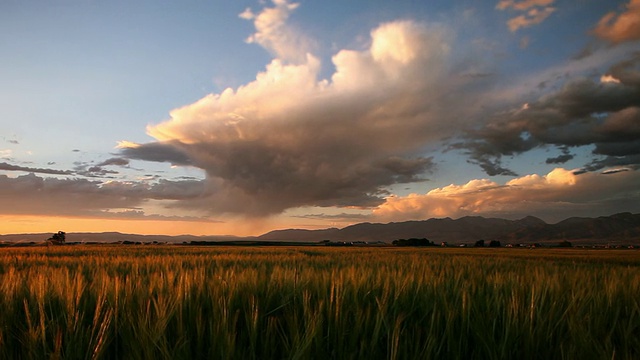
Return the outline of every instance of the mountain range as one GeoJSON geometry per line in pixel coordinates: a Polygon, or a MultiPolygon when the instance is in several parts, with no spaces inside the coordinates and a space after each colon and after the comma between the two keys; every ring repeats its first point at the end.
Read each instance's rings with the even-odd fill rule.
{"type": "MultiPolygon", "coordinates": [[[[275,242],[319,242],[323,241],[340,242],[351,242],[360,241],[389,243],[396,239],[426,238],[438,244],[442,242],[453,244],[472,243],[481,239],[486,241],[497,240],[504,244],[509,243],[548,243],[566,240],[579,243],[640,244],[640,214],[620,213],[615,215],[593,218],[573,217],[554,224],[549,224],[538,218],[530,216],[516,220],[470,216],[457,219],[445,218],[435,218],[427,220],[384,223],[361,223],[341,228],[332,228],[317,230],[289,229],[272,231],[256,237],[214,236],[201,236],[183,235],[179,236],[123,234],[115,232],[105,233],[67,233],[67,242],[164,242],[168,243],[199,242],[258,242],[262,243],[275,242]]],[[[52,234],[13,234],[0,236],[0,242],[42,242],[52,234]]]]}
{"type": "Polygon", "coordinates": [[[472,243],[478,240],[496,240],[506,243],[540,243],[561,241],[622,242],[640,242],[640,214],[620,213],[615,215],[593,218],[573,217],[554,224],[549,224],[538,218],[531,216],[516,220],[470,216],[457,219],[441,218],[418,221],[395,222],[383,224],[377,223],[360,223],[340,229],[308,230],[299,230],[293,229],[273,231],[260,236],[260,240],[285,241],[320,241],[324,240],[337,241],[381,241],[388,242],[397,239],[426,238],[437,243],[444,242],[453,243],[472,243]]]}

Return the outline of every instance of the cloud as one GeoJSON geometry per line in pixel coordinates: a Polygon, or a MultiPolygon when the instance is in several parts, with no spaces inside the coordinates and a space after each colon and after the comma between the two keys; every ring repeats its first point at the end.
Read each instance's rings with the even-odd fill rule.
{"type": "Polygon", "coordinates": [[[9,164],[3,161],[0,165],[0,170],[11,171],[20,171],[24,172],[37,173],[55,175],[69,175],[73,173],[71,171],[67,171],[51,169],[41,168],[36,168],[20,166],[9,164]]]}
{"type": "Polygon", "coordinates": [[[566,147],[561,147],[562,154],[556,157],[546,159],[545,163],[548,164],[562,164],[567,162],[573,159],[576,156],[573,154],[571,154],[569,148],[565,146],[566,147]]]}
{"type": "MultiPolygon", "coordinates": [[[[211,94],[192,104],[171,111],[169,120],[146,129],[158,142],[121,146],[121,155],[127,158],[155,161],[169,161],[176,164],[194,166],[206,170],[209,195],[192,205],[216,213],[239,213],[254,216],[277,214],[289,208],[305,206],[337,206],[372,207],[382,203],[389,185],[423,180],[433,166],[432,159],[421,155],[426,145],[452,134],[456,125],[472,108],[446,106],[459,100],[452,90],[463,88],[466,82],[477,81],[449,76],[450,33],[445,27],[408,21],[384,23],[372,31],[370,47],[362,50],[340,50],[332,58],[335,71],[329,79],[319,79],[321,61],[307,53],[304,62],[291,63],[277,57],[251,82],[236,89],[227,89],[219,94],[211,94]]],[[[242,17],[257,19],[251,12],[242,17]]],[[[277,7],[285,7],[286,2],[276,2],[277,7]]]]}
{"type": "MultiPolygon", "coordinates": [[[[471,162],[480,165],[488,175],[513,175],[512,171],[501,166],[501,157],[520,154],[536,148],[548,146],[557,146],[563,152],[561,157],[551,159],[550,163],[558,163],[568,159],[568,147],[593,146],[593,154],[617,157],[617,163],[628,165],[636,164],[640,139],[640,72],[637,68],[640,63],[640,54],[635,54],[628,59],[620,62],[610,68],[607,75],[618,80],[602,82],[598,79],[583,78],[570,80],[558,90],[545,94],[523,107],[494,114],[481,126],[468,132],[466,141],[451,145],[455,149],[466,149],[471,162]]],[[[600,169],[600,165],[596,162],[587,168],[600,169]]]]}
{"type": "MultiPolygon", "coordinates": [[[[124,166],[129,163],[129,159],[116,158],[112,158],[96,165],[91,165],[90,163],[78,162],[74,163],[74,167],[73,171],[69,170],[59,170],[47,168],[39,168],[15,165],[4,162],[0,164],[0,170],[9,171],[19,171],[38,174],[61,175],[77,175],[89,177],[109,177],[107,176],[118,174],[118,171],[108,170],[102,167],[112,165],[124,166]]],[[[54,165],[56,162],[48,162],[47,165],[54,165]]]]}
{"type": "Polygon", "coordinates": [[[636,142],[633,154],[618,156],[613,155],[611,156],[607,156],[601,159],[597,159],[586,165],[581,171],[583,172],[592,171],[596,171],[607,168],[624,166],[634,170],[640,169],[640,142],[636,142]]]}
{"type": "Polygon", "coordinates": [[[141,210],[125,210],[123,211],[97,211],[91,214],[94,217],[109,219],[132,220],[140,220],[147,221],[151,220],[156,221],[165,221],[196,222],[219,223],[224,223],[224,221],[215,220],[204,216],[196,217],[198,216],[179,216],[155,214],[148,214],[141,210]]]}
{"type": "Polygon", "coordinates": [[[604,83],[611,82],[616,83],[620,83],[620,81],[612,76],[608,74],[604,75],[603,74],[600,78],[600,81],[604,83]]]}
{"type": "Polygon", "coordinates": [[[615,168],[617,169],[612,169],[604,171],[601,173],[605,175],[618,173],[621,172],[632,171],[631,169],[627,168],[615,168]]]}
{"type": "Polygon", "coordinates": [[[69,179],[43,178],[32,173],[13,178],[0,174],[0,196],[3,200],[0,204],[0,213],[5,214],[49,215],[64,216],[96,216],[101,212],[109,212],[116,213],[121,212],[128,217],[130,210],[137,210],[150,201],[159,201],[164,208],[179,207],[181,203],[202,197],[205,192],[204,182],[200,181],[177,181],[161,180],[152,184],[141,182],[117,181],[93,181],[85,179],[69,179]]]}
{"type": "Polygon", "coordinates": [[[545,176],[529,175],[514,179],[502,185],[487,179],[472,180],[462,185],[452,185],[432,190],[425,194],[412,194],[405,197],[389,197],[386,202],[374,210],[374,216],[381,220],[388,221],[414,219],[423,219],[433,217],[459,217],[473,215],[492,216],[510,218],[519,218],[529,215],[539,216],[549,221],[556,221],[572,216],[586,215],[593,216],[592,209],[597,209],[598,214],[607,214],[624,211],[636,212],[640,210],[640,194],[637,190],[637,185],[640,181],[640,171],[619,171],[603,173],[588,173],[578,176],[571,171],[560,168],[556,168],[545,176]]]}
{"type": "Polygon", "coordinates": [[[640,0],[630,0],[626,6],[624,11],[620,13],[615,11],[607,14],[600,20],[592,32],[598,37],[614,44],[630,41],[640,40],[640,0]]]}
{"type": "Polygon", "coordinates": [[[557,8],[548,5],[554,4],[554,0],[526,0],[522,1],[508,0],[502,0],[497,4],[496,8],[500,10],[506,10],[511,9],[523,13],[508,20],[507,24],[511,32],[514,32],[522,28],[528,27],[539,24],[548,18],[557,8]]]}
{"type": "Polygon", "coordinates": [[[124,195],[115,191],[117,186],[102,187],[100,182],[95,182],[82,179],[69,179],[41,178],[32,173],[27,175],[12,178],[5,176],[0,176],[0,196],[4,199],[1,206],[3,214],[28,214],[51,215],[72,215],[92,210],[110,208],[133,207],[140,203],[138,198],[124,195]]]}
{"type": "Polygon", "coordinates": [[[2,139],[8,143],[15,145],[19,145],[20,144],[18,140],[14,138],[12,139],[8,138],[4,136],[2,136],[2,139]]]}
{"type": "Polygon", "coordinates": [[[331,214],[321,213],[317,214],[291,215],[295,218],[311,219],[316,220],[328,220],[334,222],[358,222],[370,220],[371,216],[367,214],[347,213],[331,214]]]}
{"type": "MultiPolygon", "coordinates": [[[[633,169],[636,164],[640,87],[637,54],[612,66],[601,75],[567,80],[572,71],[587,72],[619,58],[622,47],[616,47],[614,55],[596,54],[547,71],[544,75],[555,79],[532,94],[530,87],[518,81],[516,91],[500,97],[497,91],[484,91],[490,95],[478,95],[491,77],[468,76],[451,58],[451,32],[446,26],[406,21],[384,23],[371,31],[367,48],[339,50],[332,58],[334,73],[327,78],[320,78],[322,62],[304,47],[295,45],[298,34],[286,21],[298,5],[276,0],[273,5],[256,14],[247,9],[240,17],[254,21],[256,29],[251,41],[264,47],[276,56],[254,80],[240,87],[208,95],[196,102],[173,110],[165,122],[147,127],[147,132],[157,141],[145,144],[120,143],[120,154],[123,158],[163,162],[204,169],[206,176],[201,197],[177,205],[217,214],[224,213],[265,216],[304,206],[374,208],[386,202],[392,185],[422,181],[434,168],[434,160],[424,154],[445,139],[458,139],[461,126],[467,131],[451,147],[465,152],[469,162],[479,165],[488,175],[518,176],[503,159],[536,149],[554,147],[560,152],[546,158],[546,164],[562,164],[575,159],[574,147],[591,147],[595,158],[582,170],[595,171],[612,164],[633,169]],[[512,105],[512,110],[504,110],[503,104],[512,105]]],[[[524,12],[526,22],[538,23],[554,12],[553,1],[501,1],[497,9],[524,12]]]]}
{"type": "Polygon", "coordinates": [[[117,157],[119,158],[110,158],[96,165],[97,166],[128,166],[130,161],[128,160],[130,159],[121,158],[117,157]]]}
{"type": "Polygon", "coordinates": [[[291,3],[286,0],[273,0],[274,7],[265,7],[260,13],[256,14],[248,8],[238,16],[246,20],[252,20],[257,31],[246,39],[247,43],[257,43],[263,47],[278,58],[295,63],[302,63],[306,61],[307,54],[311,52],[312,45],[310,40],[301,34],[299,30],[293,29],[287,22],[290,15],[299,5],[298,3],[291,3]]]}
{"type": "Polygon", "coordinates": [[[497,4],[496,8],[500,10],[505,10],[510,8],[521,11],[525,11],[531,8],[548,6],[554,3],[555,0],[523,0],[519,1],[515,0],[502,0],[497,4]]]}
{"type": "Polygon", "coordinates": [[[160,142],[144,144],[139,144],[123,141],[118,144],[117,148],[119,148],[122,155],[127,158],[147,161],[162,162],[167,162],[173,165],[186,166],[191,165],[191,161],[188,156],[181,148],[183,144],[177,141],[171,142],[160,142]]]}
{"type": "Polygon", "coordinates": [[[119,174],[119,172],[114,170],[105,169],[104,166],[113,166],[128,167],[129,163],[129,159],[121,158],[111,158],[97,164],[94,164],[94,162],[74,162],[74,174],[77,175],[96,178],[98,177],[107,178],[113,178],[113,175],[119,174]]]}
{"type": "Polygon", "coordinates": [[[571,154],[564,154],[563,152],[563,154],[556,157],[548,158],[546,159],[545,163],[548,164],[562,164],[567,162],[573,159],[575,156],[571,154]]]}
{"type": "Polygon", "coordinates": [[[536,8],[528,10],[526,14],[515,17],[511,19],[507,22],[510,31],[514,32],[522,28],[529,27],[541,23],[555,11],[555,8],[551,7],[545,7],[547,8],[538,9],[536,8]]]}

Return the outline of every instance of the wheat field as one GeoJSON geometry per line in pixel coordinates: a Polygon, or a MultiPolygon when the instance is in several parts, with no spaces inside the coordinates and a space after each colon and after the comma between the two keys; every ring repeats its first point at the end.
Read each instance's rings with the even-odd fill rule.
{"type": "Polygon", "coordinates": [[[227,247],[79,245],[54,247],[0,248],[0,359],[516,359],[640,359],[640,252],[631,250],[560,250],[400,248],[262,247],[227,247]]]}

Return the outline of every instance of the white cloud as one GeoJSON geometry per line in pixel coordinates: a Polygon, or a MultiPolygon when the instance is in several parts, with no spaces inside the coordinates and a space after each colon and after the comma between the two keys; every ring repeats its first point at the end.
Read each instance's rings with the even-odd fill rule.
{"type": "Polygon", "coordinates": [[[449,110],[443,111],[450,89],[459,85],[447,80],[450,35],[446,28],[407,21],[397,21],[381,25],[372,31],[370,48],[362,50],[341,50],[332,58],[336,71],[330,79],[319,79],[321,65],[319,59],[307,53],[304,62],[289,62],[277,57],[251,82],[236,89],[227,89],[219,94],[211,94],[193,104],[172,111],[170,120],[148,128],[148,133],[157,139],[159,143],[136,145],[122,143],[123,151],[132,158],[162,161],[158,156],[173,154],[176,163],[188,163],[206,170],[216,195],[214,199],[202,204],[218,211],[257,213],[277,213],[291,207],[306,206],[373,206],[381,202],[385,186],[397,183],[415,181],[431,166],[430,160],[419,157],[422,147],[431,140],[438,140],[456,130],[452,124],[466,117],[449,110]],[[187,156],[188,160],[180,158],[180,154],[187,156]]]}
{"type": "Polygon", "coordinates": [[[290,15],[299,5],[298,3],[291,3],[286,0],[273,0],[274,7],[266,7],[258,14],[253,13],[250,8],[239,14],[240,18],[247,20],[253,20],[256,32],[247,38],[247,43],[257,43],[269,51],[280,59],[297,63],[304,62],[308,53],[311,51],[311,41],[303,35],[297,30],[292,28],[287,22],[290,15]]]}
{"type": "Polygon", "coordinates": [[[619,199],[627,199],[629,203],[638,203],[640,195],[635,184],[640,183],[640,171],[614,171],[576,175],[572,171],[557,168],[546,175],[529,175],[511,180],[502,185],[487,179],[472,180],[462,185],[452,185],[432,190],[424,194],[413,194],[403,197],[390,197],[373,212],[376,217],[385,221],[395,221],[411,219],[424,219],[432,217],[458,217],[472,215],[478,215],[517,218],[533,214],[549,220],[558,220],[579,214],[585,209],[595,210],[605,214],[626,211],[637,211],[638,206],[628,209],[623,208],[619,199]],[[616,200],[618,205],[610,206],[616,200]]]}
{"type": "Polygon", "coordinates": [[[140,146],[140,144],[124,140],[122,141],[118,141],[116,147],[117,149],[136,148],[140,146]]]}
{"type": "Polygon", "coordinates": [[[605,74],[607,75],[602,75],[600,78],[600,82],[605,83],[620,83],[620,80],[616,78],[609,74],[605,74]]]}

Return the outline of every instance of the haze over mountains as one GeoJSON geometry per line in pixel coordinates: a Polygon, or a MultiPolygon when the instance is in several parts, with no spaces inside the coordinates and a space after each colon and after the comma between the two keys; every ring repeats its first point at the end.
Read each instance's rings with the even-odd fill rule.
{"type": "MultiPolygon", "coordinates": [[[[222,242],[227,241],[309,242],[332,241],[345,241],[390,242],[397,239],[426,238],[437,243],[446,242],[453,244],[472,243],[478,240],[498,240],[504,243],[556,242],[560,240],[600,243],[640,243],[640,214],[620,213],[615,215],[593,218],[572,217],[555,224],[549,224],[538,218],[530,216],[517,220],[477,217],[464,217],[459,219],[443,218],[420,221],[411,221],[382,224],[378,223],[360,223],[340,229],[336,228],[317,230],[289,229],[272,231],[256,237],[214,236],[200,236],[184,235],[180,236],[124,234],[118,233],[67,233],[67,242],[117,242],[121,241],[178,243],[196,241],[222,242]]],[[[13,234],[0,236],[0,242],[42,242],[52,234],[13,234]]]]}

